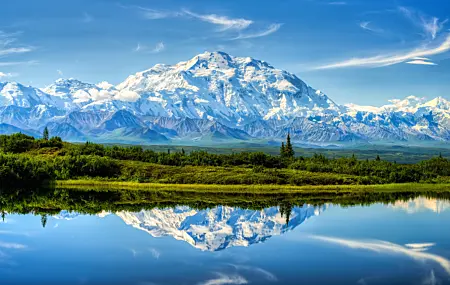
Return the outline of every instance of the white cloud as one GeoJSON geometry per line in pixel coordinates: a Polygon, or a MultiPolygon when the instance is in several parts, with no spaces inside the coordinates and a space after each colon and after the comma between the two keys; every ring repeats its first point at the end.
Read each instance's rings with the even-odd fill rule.
{"type": "Polygon", "coordinates": [[[322,236],[312,236],[312,238],[326,242],[336,244],[354,249],[362,249],[372,251],[379,253],[395,254],[400,255],[404,255],[415,260],[424,261],[430,261],[434,262],[438,264],[450,275],[450,261],[444,257],[434,254],[413,250],[413,249],[396,244],[384,241],[377,240],[369,241],[355,240],[338,238],[322,236]]]}
{"type": "Polygon", "coordinates": [[[248,284],[248,281],[243,277],[239,275],[226,275],[222,273],[216,273],[217,278],[211,279],[197,284],[200,285],[216,285],[235,284],[248,284]]]}
{"type": "Polygon", "coordinates": [[[409,61],[405,62],[408,64],[419,65],[425,65],[436,66],[437,64],[433,62],[429,61],[421,60],[411,60],[413,61],[409,61]]]}
{"type": "Polygon", "coordinates": [[[202,21],[221,26],[221,30],[227,30],[231,29],[236,30],[241,30],[245,29],[250,26],[253,22],[253,21],[245,19],[234,19],[224,16],[222,16],[214,14],[203,15],[192,12],[188,10],[184,10],[183,12],[188,15],[198,19],[202,21]]]}
{"type": "Polygon", "coordinates": [[[158,53],[163,51],[164,49],[165,51],[165,44],[163,42],[159,42],[159,44],[158,42],[152,51],[154,53],[158,53]]]}
{"type": "Polygon", "coordinates": [[[178,15],[180,13],[168,11],[164,11],[147,8],[139,6],[131,5],[129,5],[131,6],[118,4],[118,6],[124,9],[134,9],[138,10],[142,14],[144,18],[151,20],[163,19],[165,18],[174,17],[178,15]]]}
{"type": "Polygon", "coordinates": [[[442,42],[439,46],[433,47],[418,48],[414,50],[406,52],[400,53],[400,52],[392,54],[380,55],[372,57],[362,58],[355,58],[325,65],[314,68],[317,69],[331,69],[351,67],[377,67],[388,66],[408,61],[418,57],[424,57],[441,54],[446,52],[450,50],[450,35],[448,35],[444,42],[442,42]]]}
{"type": "Polygon", "coordinates": [[[92,88],[88,91],[90,95],[90,98],[95,101],[103,100],[108,99],[110,99],[112,96],[111,92],[110,92],[106,90],[100,90],[93,88],[92,88]]]}
{"type": "Polygon", "coordinates": [[[441,283],[439,281],[436,277],[433,270],[429,273],[431,274],[426,278],[425,279],[422,283],[424,285],[436,285],[441,283]]]}
{"type": "Polygon", "coordinates": [[[165,11],[150,9],[149,8],[137,7],[142,13],[144,17],[145,18],[151,20],[155,20],[169,18],[181,16],[182,14],[179,12],[165,11]]]}
{"type": "Polygon", "coordinates": [[[114,87],[115,86],[110,83],[106,81],[103,81],[95,85],[102,89],[110,89],[114,87]]]}
{"type": "Polygon", "coordinates": [[[427,248],[432,247],[436,245],[435,243],[408,243],[410,244],[405,244],[406,247],[418,249],[416,248],[427,248]]]}
{"type": "Polygon", "coordinates": [[[33,65],[38,64],[38,61],[22,61],[18,62],[0,62],[0,66],[8,66],[25,65],[33,65]]]}
{"type": "Polygon", "coordinates": [[[376,33],[380,33],[385,32],[381,29],[377,28],[371,26],[371,22],[367,22],[369,21],[365,22],[361,22],[359,25],[362,29],[370,31],[376,33]]]}
{"type": "Polygon", "coordinates": [[[414,57],[413,60],[423,60],[428,61],[431,59],[424,57],[414,57]]]}
{"type": "MultiPolygon", "coordinates": [[[[9,33],[3,32],[5,31],[0,31],[0,57],[3,57],[16,54],[28,53],[34,50],[34,47],[28,46],[19,46],[16,44],[17,40],[17,36],[21,34],[21,32],[9,33]]],[[[16,64],[5,62],[0,62],[0,66],[3,66],[14,65],[16,64]]]]}
{"type": "Polygon", "coordinates": [[[64,75],[62,71],[58,69],[57,72],[59,76],[63,77],[64,75]]]}
{"type": "Polygon", "coordinates": [[[281,28],[283,24],[278,23],[276,24],[272,24],[266,29],[255,33],[243,34],[242,34],[232,40],[245,39],[255,38],[267,36],[276,32],[281,28]]]}
{"type": "Polygon", "coordinates": [[[22,244],[16,243],[11,243],[1,242],[0,240],[0,246],[1,248],[14,249],[23,249],[27,247],[27,246],[22,244]]]}
{"type": "Polygon", "coordinates": [[[431,17],[417,11],[413,10],[409,8],[400,6],[398,10],[415,25],[419,27],[424,31],[426,35],[432,39],[435,39],[440,31],[443,29],[448,20],[441,21],[436,17],[431,17]]]}
{"type": "Polygon", "coordinates": [[[17,74],[12,73],[8,73],[0,72],[0,79],[4,78],[17,76],[17,74]]]}
{"type": "Polygon", "coordinates": [[[133,50],[135,52],[146,52],[155,53],[159,53],[165,50],[165,46],[164,42],[159,42],[152,48],[142,45],[139,42],[137,45],[133,50]]]}
{"type": "Polygon", "coordinates": [[[128,90],[122,90],[118,92],[112,92],[114,101],[115,100],[117,100],[129,102],[135,102],[140,99],[140,96],[136,92],[128,90]]]}
{"type": "Polygon", "coordinates": [[[423,24],[424,30],[430,34],[433,40],[434,39],[435,39],[438,33],[438,32],[442,30],[445,24],[448,20],[445,20],[441,22],[439,22],[439,19],[434,17],[429,21],[423,20],[423,24]]]}
{"type": "Polygon", "coordinates": [[[272,273],[266,270],[259,267],[249,266],[233,264],[231,264],[229,265],[233,267],[237,270],[239,270],[252,271],[252,272],[260,274],[263,278],[269,281],[274,282],[278,281],[278,278],[272,273]]]}
{"type": "Polygon", "coordinates": [[[136,44],[138,45],[132,50],[136,52],[137,52],[141,51],[143,47],[142,47],[140,43],[136,44]]]}
{"type": "Polygon", "coordinates": [[[30,52],[34,49],[30,47],[10,47],[12,48],[8,48],[0,49],[0,56],[3,56],[11,54],[25,53],[30,52]]]}
{"type": "Polygon", "coordinates": [[[161,255],[161,254],[158,250],[154,248],[150,248],[149,250],[152,255],[155,259],[159,259],[161,255]]]}

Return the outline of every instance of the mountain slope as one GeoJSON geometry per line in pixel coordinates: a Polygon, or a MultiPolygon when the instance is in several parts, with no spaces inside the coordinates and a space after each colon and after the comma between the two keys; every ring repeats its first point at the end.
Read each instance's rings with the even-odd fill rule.
{"type": "Polygon", "coordinates": [[[450,102],[442,97],[427,101],[422,98],[410,96],[402,100],[391,100],[390,104],[379,107],[354,105],[338,105],[322,92],[309,86],[295,75],[275,68],[266,62],[247,57],[234,57],[222,52],[206,52],[174,65],[159,64],[149,69],[130,76],[117,86],[104,82],[97,84],[85,83],[75,79],[60,79],[48,87],[40,89],[13,82],[0,83],[0,122],[22,129],[39,130],[51,123],[57,124],[56,132],[75,139],[88,138],[94,140],[111,142],[118,140],[130,143],[155,143],[169,139],[176,141],[211,141],[265,139],[273,140],[282,139],[289,133],[295,142],[317,143],[346,142],[371,142],[378,141],[401,142],[450,141],[450,102]]]}

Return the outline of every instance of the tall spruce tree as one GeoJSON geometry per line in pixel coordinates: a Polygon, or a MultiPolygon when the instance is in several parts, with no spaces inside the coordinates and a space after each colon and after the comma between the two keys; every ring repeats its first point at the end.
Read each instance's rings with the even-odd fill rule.
{"type": "Polygon", "coordinates": [[[44,140],[48,140],[49,138],[49,132],[47,127],[45,127],[43,133],[43,138],[44,140]]]}
{"type": "Polygon", "coordinates": [[[292,158],[296,155],[295,154],[292,143],[291,142],[290,133],[288,133],[286,141],[285,154],[286,157],[288,158],[292,158]]]}
{"type": "Polygon", "coordinates": [[[285,157],[286,153],[286,150],[284,142],[282,142],[282,144],[280,148],[280,155],[281,157],[285,157]]]}

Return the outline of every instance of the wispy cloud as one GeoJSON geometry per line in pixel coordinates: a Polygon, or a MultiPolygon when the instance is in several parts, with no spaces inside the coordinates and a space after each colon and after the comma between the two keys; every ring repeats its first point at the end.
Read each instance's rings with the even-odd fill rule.
{"type": "Polygon", "coordinates": [[[15,54],[31,52],[33,49],[30,47],[10,47],[12,48],[8,48],[0,49],[0,56],[10,55],[11,54],[15,54]]]}
{"type": "MultiPolygon", "coordinates": [[[[172,18],[176,18],[195,19],[218,26],[220,32],[229,31],[242,32],[247,30],[256,23],[252,20],[243,18],[235,18],[224,15],[212,14],[202,14],[185,9],[178,11],[172,11],[151,9],[138,6],[126,6],[120,5],[120,7],[128,9],[131,8],[139,10],[146,19],[153,20],[172,18]]],[[[232,39],[234,40],[241,39],[246,39],[262,37],[269,35],[277,31],[281,28],[282,24],[274,23],[263,30],[251,33],[252,32],[243,33],[232,39]]]]}
{"type": "Polygon", "coordinates": [[[439,280],[437,279],[433,270],[430,273],[430,275],[426,277],[424,281],[421,283],[424,285],[436,285],[440,284],[439,280]]]}
{"type": "Polygon", "coordinates": [[[165,44],[163,42],[159,42],[159,44],[158,42],[154,48],[153,48],[152,52],[154,53],[158,53],[163,51],[164,49],[165,51],[165,44]]]}
{"type": "Polygon", "coordinates": [[[13,249],[24,249],[28,246],[21,244],[17,243],[13,243],[1,242],[0,240],[0,248],[13,249]]]}
{"type": "Polygon", "coordinates": [[[396,244],[384,241],[374,240],[370,241],[356,240],[337,238],[333,237],[319,236],[312,236],[312,238],[326,242],[336,244],[350,248],[355,249],[361,249],[373,251],[378,253],[382,253],[404,255],[411,258],[415,260],[424,261],[430,261],[434,262],[438,264],[450,275],[450,261],[443,257],[435,254],[413,250],[413,249],[396,244]]]}
{"type": "Polygon", "coordinates": [[[434,66],[438,64],[435,63],[430,61],[420,60],[411,60],[413,61],[409,61],[405,62],[408,64],[419,65],[427,65],[434,66]]]}
{"type": "Polygon", "coordinates": [[[234,264],[230,264],[230,266],[234,267],[237,270],[241,270],[250,271],[259,274],[265,279],[269,281],[274,282],[278,281],[278,278],[272,273],[266,270],[259,267],[250,266],[234,264]]]}
{"type": "Polygon", "coordinates": [[[267,36],[272,34],[276,32],[281,28],[283,24],[278,23],[276,24],[272,24],[266,29],[258,32],[245,34],[242,34],[235,38],[232,40],[245,39],[255,38],[267,36]]]}
{"type": "Polygon", "coordinates": [[[367,21],[365,22],[363,22],[359,23],[359,25],[362,29],[370,31],[376,33],[383,33],[384,31],[383,29],[377,28],[372,26],[371,23],[372,22],[367,21]]]}
{"type": "Polygon", "coordinates": [[[137,45],[133,50],[135,52],[144,52],[155,53],[159,53],[165,50],[166,46],[165,46],[164,42],[158,42],[154,47],[150,47],[143,45],[139,43],[137,45]]]}
{"type": "Polygon", "coordinates": [[[329,2],[328,5],[348,5],[348,3],[343,1],[336,1],[332,2],[329,2]]]}
{"type": "Polygon", "coordinates": [[[134,6],[118,5],[122,8],[127,9],[136,9],[141,13],[144,18],[151,20],[155,20],[169,18],[175,17],[182,16],[182,13],[177,11],[171,11],[159,10],[138,6],[134,6]]]}
{"type": "Polygon", "coordinates": [[[388,66],[401,63],[408,61],[413,60],[418,57],[426,57],[441,54],[446,52],[450,50],[450,35],[448,35],[446,39],[439,45],[435,47],[427,47],[415,49],[411,51],[403,52],[399,52],[391,54],[380,55],[372,57],[360,58],[354,58],[334,63],[323,65],[313,69],[331,69],[353,67],[377,67],[388,66]]]}
{"type": "Polygon", "coordinates": [[[239,275],[228,275],[221,273],[215,273],[216,277],[216,278],[204,281],[205,282],[198,283],[198,285],[216,285],[235,284],[248,284],[248,281],[243,277],[239,275]]]}
{"type": "Polygon", "coordinates": [[[154,248],[150,248],[149,250],[152,255],[155,259],[159,259],[161,255],[161,254],[158,250],[154,248]]]}
{"type": "Polygon", "coordinates": [[[85,23],[90,23],[94,21],[94,20],[93,16],[89,14],[86,12],[84,12],[83,15],[82,21],[85,23]]]}
{"type": "Polygon", "coordinates": [[[436,17],[431,17],[407,7],[400,6],[398,8],[399,12],[407,18],[415,25],[422,29],[426,36],[430,37],[431,39],[435,39],[440,31],[444,28],[445,24],[449,21],[446,19],[441,21],[436,17]]]}
{"type": "Polygon", "coordinates": [[[18,75],[14,73],[8,73],[0,72],[0,79],[4,78],[8,78],[13,77],[18,75]]]}
{"type": "Polygon", "coordinates": [[[202,21],[221,26],[221,30],[227,30],[231,29],[236,30],[242,30],[248,28],[253,22],[254,21],[240,18],[230,18],[226,16],[224,16],[213,14],[208,14],[204,15],[195,13],[188,10],[183,10],[184,13],[188,15],[198,19],[202,21]]]}
{"type": "Polygon", "coordinates": [[[33,49],[33,47],[23,47],[12,45],[14,44],[18,41],[17,36],[21,34],[21,32],[9,33],[5,33],[7,32],[0,31],[0,56],[4,56],[12,54],[17,54],[31,52],[33,49]]]}
{"type": "Polygon", "coordinates": [[[60,70],[59,69],[55,71],[57,72],[59,76],[63,77],[64,75],[64,73],[60,70]]]}
{"type": "Polygon", "coordinates": [[[14,66],[21,65],[34,65],[40,63],[37,61],[34,60],[30,61],[23,61],[7,62],[0,62],[0,67],[14,66]]]}

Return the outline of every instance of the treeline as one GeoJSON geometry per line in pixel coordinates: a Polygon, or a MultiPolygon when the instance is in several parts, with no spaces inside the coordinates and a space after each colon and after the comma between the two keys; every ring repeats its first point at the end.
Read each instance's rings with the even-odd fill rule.
{"type": "Polygon", "coordinates": [[[203,151],[183,152],[156,152],[137,146],[130,147],[108,146],[88,142],[84,144],[73,144],[65,143],[58,137],[49,138],[48,133],[40,140],[23,134],[5,135],[0,136],[0,180],[3,185],[29,181],[48,181],[57,179],[100,178],[146,182],[177,183],[234,184],[289,184],[293,185],[348,184],[375,184],[386,183],[431,182],[450,176],[450,161],[441,156],[415,164],[399,164],[382,160],[378,155],[372,160],[358,160],[356,156],[348,158],[328,158],[320,154],[309,157],[295,156],[289,139],[280,149],[280,156],[270,155],[260,152],[247,152],[228,154],[214,154],[203,151]],[[306,173],[317,173],[312,175],[306,173]]]}
{"type": "Polygon", "coordinates": [[[57,215],[63,210],[85,214],[97,214],[104,211],[111,212],[127,211],[134,212],[145,210],[172,208],[182,205],[198,210],[209,209],[219,206],[228,206],[259,211],[271,207],[279,207],[281,213],[287,218],[293,207],[300,207],[306,204],[318,206],[331,203],[343,206],[368,205],[375,203],[393,203],[398,200],[405,201],[421,196],[438,199],[450,200],[450,193],[383,192],[379,193],[375,192],[344,192],[339,195],[330,195],[326,193],[282,194],[261,195],[249,193],[220,193],[197,192],[191,193],[171,191],[167,192],[163,191],[105,190],[86,189],[82,190],[57,189],[51,188],[32,188],[0,189],[0,218],[5,219],[12,214],[29,214],[40,215],[42,224],[45,228],[48,215],[57,215]]]}

